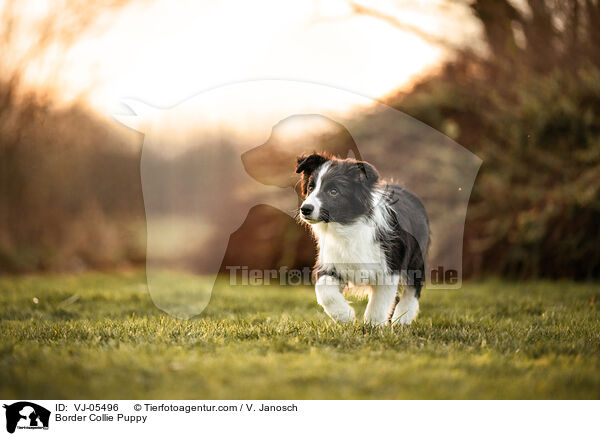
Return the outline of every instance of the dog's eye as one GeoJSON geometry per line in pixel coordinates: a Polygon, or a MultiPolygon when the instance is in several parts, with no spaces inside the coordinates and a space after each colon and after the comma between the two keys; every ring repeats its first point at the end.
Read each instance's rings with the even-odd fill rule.
{"type": "Polygon", "coordinates": [[[337,189],[333,188],[329,190],[329,194],[332,196],[337,196],[338,194],[338,193],[337,189]]]}
{"type": "Polygon", "coordinates": [[[314,184],[309,184],[307,190],[309,192],[311,192],[314,188],[314,184]]]}

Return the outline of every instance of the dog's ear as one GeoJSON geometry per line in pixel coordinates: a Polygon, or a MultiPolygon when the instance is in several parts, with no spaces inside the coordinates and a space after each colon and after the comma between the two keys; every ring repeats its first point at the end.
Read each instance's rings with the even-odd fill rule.
{"type": "Polygon", "coordinates": [[[297,162],[296,173],[303,173],[308,176],[317,168],[329,159],[323,155],[316,153],[307,156],[303,155],[297,157],[297,162]]]}
{"type": "Polygon", "coordinates": [[[320,166],[325,162],[330,159],[322,154],[314,153],[310,155],[304,155],[298,156],[297,161],[296,173],[302,174],[301,183],[301,191],[303,196],[307,196],[307,188],[309,179],[312,173],[320,166]]]}
{"type": "Polygon", "coordinates": [[[357,180],[369,186],[371,186],[377,183],[379,179],[379,174],[373,165],[363,161],[358,161],[355,168],[357,180]]]}

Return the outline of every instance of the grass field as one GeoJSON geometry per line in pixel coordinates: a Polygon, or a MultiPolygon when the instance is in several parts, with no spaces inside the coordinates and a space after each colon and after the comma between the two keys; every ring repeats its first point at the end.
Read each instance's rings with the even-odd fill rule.
{"type": "MultiPolygon", "coordinates": [[[[458,291],[427,291],[421,299],[421,316],[412,326],[376,329],[361,325],[339,326],[329,321],[316,303],[312,289],[305,287],[275,287],[227,288],[215,293],[205,312],[198,318],[186,321],[176,320],[155,308],[147,292],[144,273],[88,274],[77,276],[34,276],[0,278],[0,394],[3,398],[64,399],[168,398],[173,399],[285,399],[542,398],[600,398],[600,285],[563,282],[510,283],[498,281],[470,282],[458,291]]],[[[357,313],[364,309],[365,301],[354,301],[357,313]]],[[[176,280],[193,281],[193,277],[183,276],[176,280]]]]}

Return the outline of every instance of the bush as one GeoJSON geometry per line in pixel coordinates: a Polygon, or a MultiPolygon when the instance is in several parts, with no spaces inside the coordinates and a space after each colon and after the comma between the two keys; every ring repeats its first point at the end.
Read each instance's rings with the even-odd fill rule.
{"type": "Polygon", "coordinates": [[[600,213],[600,69],[589,64],[572,71],[556,69],[546,74],[537,74],[526,67],[499,78],[494,74],[499,70],[463,58],[446,67],[442,74],[424,81],[410,95],[398,96],[392,100],[392,104],[450,136],[483,159],[483,164],[473,191],[467,219],[465,237],[465,270],[466,274],[497,273],[514,277],[567,277],[583,279],[600,277],[600,233],[598,227],[600,213]]]}

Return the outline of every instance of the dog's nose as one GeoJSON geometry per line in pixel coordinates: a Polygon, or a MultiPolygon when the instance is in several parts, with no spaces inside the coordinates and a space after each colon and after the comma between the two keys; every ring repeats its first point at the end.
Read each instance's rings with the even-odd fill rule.
{"type": "Polygon", "coordinates": [[[310,215],[313,211],[314,210],[314,206],[310,204],[305,204],[307,205],[302,205],[301,209],[302,215],[306,216],[310,215]]]}

